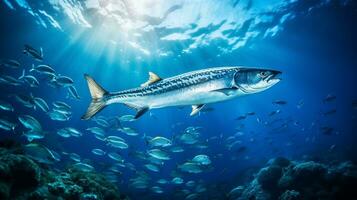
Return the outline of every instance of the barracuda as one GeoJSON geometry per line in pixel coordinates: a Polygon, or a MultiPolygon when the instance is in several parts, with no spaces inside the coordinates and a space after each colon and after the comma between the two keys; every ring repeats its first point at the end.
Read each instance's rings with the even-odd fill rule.
{"type": "Polygon", "coordinates": [[[110,93],[103,89],[93,78],[86,74],[84,76],[87,82],[92,99],[87,111],[82,117],[82,119],[89,119],[105,107],[105,106],[116,103],[122,103],[136,110],[135,120],[151,109],[173,106],[181,106],[188,105],[192,106],[191,116],[197,114],[205,104],[228,100],[239,96],[261,92],[271,87],[280,81],[280,71],[275,70],[241,67],[217,67],[189,72],[176,76],[164,79],[149,71],[149,80],[140,87],[123,91],[110,93]]]}

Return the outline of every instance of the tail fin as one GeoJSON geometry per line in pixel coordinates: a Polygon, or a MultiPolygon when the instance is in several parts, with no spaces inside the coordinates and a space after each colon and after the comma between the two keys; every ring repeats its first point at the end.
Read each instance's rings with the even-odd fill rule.
{"type": "Polygon", "coordinates": [[[22,72],[22,75],[17,79],[21,79],[24,78],[25,74],[25,68],[22,72]]]}
{"type": "Polygon", "coordinates": [[[30,70],[29,71],[31,72],[35,70],[35,65],[33,63],[32,66],[30,70]]]}
{"type": "Polygon", "coordinates": [[[15,125],[11,128],[14,134],[16,134],[16,130],[15,129],[17,125],[15,125]]]}
{"type": "Polygon", "coordinates": [[[94,116],[94,115],[100,111],[106,106],[106,102],[103,97],[109,93],[98,84],[96,83],[94,79],[89,76],[90,75],[85,74],[84,76],[87,82],[88,86],[92,99],[92,100],[87,110],[87,111],[81,118],[85,120],[89,119],[94,116]]]}

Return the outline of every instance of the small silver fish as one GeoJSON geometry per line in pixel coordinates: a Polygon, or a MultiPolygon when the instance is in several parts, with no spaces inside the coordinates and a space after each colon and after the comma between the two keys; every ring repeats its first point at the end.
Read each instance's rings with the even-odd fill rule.
{"type": "Polygon", "coordinates": [[[39,82],[35,77],[31,75],[27,75],[25,74],[25,70],[23,70],[22,75],[17,79],[22,80],[23,80],[31,86],[29,87],[38,87],[40,83],[39,82]]]}
{"type": "Polygon", "coordinates": [[[11,76],[5,75],[4,76],[0,76],[0,83],[13,86],[18,86],[22,85],[23,81],[21,80],[19,80],[11,76]]]}
{"type": "Polygon", "coordinates": [[[18,118],[18,119],[25,128],[35,131],[42,131],[42,127],[38,120],[33,117],[29,115],[20,115],[18,118]]]}
{"type": "Polygon", "coordinates": [[[66,89],[68,89],[68,93],[67,97],[70,98],[79,100],[81,99],[76,89],[73,85],[70,86],[66,89]]]}
{"type": "Polygon", "coordinates": [[[32,72],[37,72],[41,74],[55,74],[55,70],[51,67],[47,65],[39,65],[35,66],[34,63],[29,71],[32,72]]]}
{"type": "Polygon", "coordinates": [[[37,49],[36,51],[36,49],[29,45],[25,44],[24,47],[23,53],[27,55],[29,55],[33,57],[35,59],[39,61],[43,61],[43,51],[41,47],[39,52],[37,49]]]}
{"type": "Polygon", "coordinates": [[[101,149],[95,148],[97,149],[92,149],[92,153],[96,155],[102,156],[106,154],[106,152],[101,149]]]}
{"type": "Polygon", "coordinates": [[[70,116],[68,116],[65,114],[55,111],[51,111],[47,113],[50,118],[51,119],[57,121],[68,121],[70,118],[70,116]]]}
{"type": "Polygon", "coordinates": [[[49,111],[49,107],[45,100],[41,99],[43,98],[38,97],[34,97],[33,100],[36,106],[40,108],[42,111],[47,112],[49,111]]]}
{"type": "Polygon", "coordinates": [[[0,117],[0,129],[7,131],[13,131],[15,134],[15,128],[17,125],[17,124],[10,121],[6,119],[1,119],[0,117]]]}
{"type": "Polygon", "coordinates": [[[73,85],[74,83],[74,81],[70,78],[66,76],[59,75],[55,77],[56,82],[61,86],[64,87],[68,87],[73,85]]]}
{"type": "Polygon", "coordinates": [[[172,141],[166,138],[161,136],[158,136],[153,138],[149,140],[148,139],[148,144],[153,147],[165,147],[170,146],[172,145],[172,141]]]}
{"type": "Polygon", "coordinates": [[[21,64],[20,65],[19,61],[11,59],[7,60],[3,60],[0,64],[0,66],[3,66],[11,68],[20,68],[21,64]]]}
{"type": "Polygon", "coordinates": [[[30,96],[19,94],[14,94],[16,95],[12,95],[14,96],[16,101],[20,103],[24,106],[30,108],[34,108],[35,104],[34,102],[34,98],[31,93],[30,96]]]}
{"type": "Polygon", "coordinates": [[[83,163],[79,162],[75,164],[74,163],[73,167],[78,170],[85,172],[90,172],[95,170],[95,168],[93,166],[86,163],[83,163]]]}
{"type": "Polygon", "coordinates": [[[27,139],[30,143],[31,142],[35,139],[37,140],[39,139],[43,139],[45,136],[45,132],[44,132],[41,130],[30,130],[23,133],[23,134],[27,139]]]}
{"type": "Polygon", "coordinates": [[[29,143],[31,144],[28,144],[23,147],[26,155],[27,155],[33,159],[41,163],[49,164],[53,164],[57,160],[53,153],[53,152],[43,145],[38,144],[34,143],[29,143]]]}
{"type": "Polygon", "coordinates": [[[0,100],[0,109],[6,111],[12,111],[10,112],[14,111],[14,108],[10,103],[0,100]]]}

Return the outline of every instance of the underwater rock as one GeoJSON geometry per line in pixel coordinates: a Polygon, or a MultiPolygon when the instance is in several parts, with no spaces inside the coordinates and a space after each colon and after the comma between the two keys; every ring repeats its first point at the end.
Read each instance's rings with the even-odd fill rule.
{"type": "Polygon", "coordinates": [[[261,187],[261,186],[255,178],[243,191],[241,196],[236,199],[239,200],[266,200],[271,199],[271,198],[270,194],[264,191],[261,187]]]}
{"type": "Polygon", "coordinates": [[[84,172],[71,168],[64,171],[53,169],[43,164],[38,164],[29,157],[21,154],[16,154],[13,152],[22,152],[20,151],[12,149],[11,150],[0,148],[0,200],[15,199],[40,200],[47,199],[60,199],[97,200],[128,199],[127,197],[119,192],[116,186],[106,180],[104,176],[93,172],[84,172]]]}
{"type": "Polygon", "coordinates": [[[7,149],[19,149],[17,148],[21,147],[21,143],[18,142],[18,141],[7,139],[3,139],[1,140],[0,141],[0,147],[2,151],[6,151],[5,150],[7,151],[7,149]]]}
{"type": "Polygon", "coordinates": [[[312,184],[321,182],[324,177],[324,174],[326,174],[327,170],[326,166],[322,165],[322,164],[311,161],[307,162],[299,163],[293,166],[289,167],[286,168],[285,171],[278,184],[279,188],[283,189],[296,188],[304,188],[306,184],[308,184],[312,185],[312,184]]]}
{"type": "Polygon", "coordinates": [[[2,186],[1,189],[1,193],[2,199],[10,198],[14,195],[17,195],[31,190],[35,188],[40,184],[40,180],[41,176],[40,169],[38,165],[30,159],[23,155],[19,155],[13,154],[3,149],[2,148],[0,155],[0,182],[2,186]],[[7,190],[8,194],[5,194],[7,190]]]}
{"type": "Polygon", "coordinates": [[[42,185],[43,186],[39,187],[34,191],[28,194],[29,195],[25,198],[28,200],[39,200],[50,199],[51,196],[50,195],[48,191],[48,188],[46,186],[42,185]]]}
{"type": "Polygon", "coordinates": [[[244,187],[242,186],[238,186],[234,188],[228,193],[228,196],[231,198],[240,196],[244,190],[244,187]]]}
{"type": "Polygon", "coordinates": [[[278,183],[278,187],[281,189],[286,189],[290,187],[294,182],[294,179],[291,174],[292,173],[291,170],[293,169],[289,168],[287,170],[286,168],[286,173],[283,173],[282,177],[279,179],[278,183]]]}
{"type": "Polygon", "coordinates": [[[262,189],[267,189],[267,190],[275,188],[281,176],[282,172],[282,168],[278,166],[274,165],[271,165],[271,166],[263,168],[260,170],[257,176],[257,179],[259,183],[262,187],[262,189]]]}
{"type": "Polygon", "coordinates": [[[352,178],[356,178],[357,176],[357,167],[352,162],[348,161],[340,164],[335,168],[332,171],[332,172],[340,174],[344,177],[346,178],[350,177],[352,178]]]}
{"type": "Polygon", "coordinates": [[[293,168],[293,175],[296,177],[297,181],[307,182],[308,181],[315,181],[321,179],[326,172],[327,170],[325,166],[319,163],[318,163],[311,161],[310,162],[306,162],[298,164],[293,168]]]}
{"type": "Polygon", "coordinates": [[[351,162],[346,162],[330,164],[324,164],[312,161],[306,161],[302,162],[296,161],[289,161],[282,158],[278,158],[268,162],[268,165],[261,169],[253,180],[244,186],[240,196],[235,199],[242,200],[250,199],[259,200],[299,200],[322,199],[326,200],[345,199],[350,199],[357,196],[357,191],[355,187],[357,184],[357,166],[351,162]]]}
{"type": "Polygon", "coordinates": [[[6,184],[2,182],[0,182],[0,199],[8,199],[10,194],[10,187],[6,184]]]}
{"type": "Polygon", "coordinates": [[[275,166],[285,167],[289,166],[291,162],[287,159],[283,157],[278,157],[276,158],[271,161],[271,165],[277,165],[275,166]]]}

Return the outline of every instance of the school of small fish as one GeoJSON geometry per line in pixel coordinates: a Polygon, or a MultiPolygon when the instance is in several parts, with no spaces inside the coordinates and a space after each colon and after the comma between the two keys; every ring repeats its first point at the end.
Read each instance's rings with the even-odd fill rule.
{"type": "MultiPolygon", "coordinates": [[[[216,136],[204,137],[205,127],[191,126],[185,127],[183,123],[178,122],[170,127],[175,134],[158,134],[150,136],[141,132],[134,127],[135,121],[135,116],[127,115],[112,117],[97,116],[93,118],[85,130],[79,130],[63,123],[72,119],[72,107],[68,101],[81,100],[74,83],[70,77],[57,73],[50,65],[44,64],[44,57],[42,49],[38,50],[26,44],[23,52],[34,59],[38,64],[33,64],[29,70],[18,61],[13,59],[1,60],[0,67],[21,72],[17,78],[1,73],[0,78],[0,85],[8,87],[22,87],[31,88],[26,92],[17,94],[10,94],[7,99],[0,99],[0,111],[4,113],[14,113],[18,105],[28,108],[45,115],[47,119],[58,122],[60,126],[53,128],[46,125],[43,117],[39,118],[25,113],[17,115],[17,121],[10,120],[2,114],[0,118],[0,129],[4,132],[20,135],[28,141],[24,149],[29,156],[40,163],[53,164],[60,161],[67,160],[77,169],[87,172],[98,170],[90,160],[81,156],[78,152],[69,152],[44,146],[40,141],[47,137],[58,137],[64,140],[81,137],[85,135],[106,146],[104,148],[94,147],[86,151],[97,157],[110,160],[104,169],[100,169],[110,181],[129,185],[130,188],[141,190],[149,190],[157,194],[165,193],[165,185],[180,186],[178,190],[188,199],[196,199],[199,195],[207,190],[204,181],[199,179],[193,180],[192,174],[207,173],[214,169],[220,158],[228,154],[231,160],[242,159],[246,160],[251,159],[248,153],[247,141],[253,144],[260,135],[254,132],[246,133],[244,121],[250,120],[255,122],[257,126],[268,127],[274,134],[296,127],[302,132],[314,129],[325,135],[331,135],[338,134],[338,130],[317,120],[308,125],[303,124],[289,116],[283,116],[284,108],[292,103],[279,99],[271,102],[277,108],[269,113],[263,114],[252,111],[241,114],[231,121],[238,124],[236,128],[236,134],[228,135],[218,132],[216,136]],[[58,89],[67,90],[66,100],[58,100],[50,103],[47,99],[34,95],[32,90],[44,85],[58,89]],[[139,150],[131,142],[132,138],[145,144],[145,150],[139,150]],[[163,177],[160,173],[166,167],[173,168],[170,176],[163,177]],[[178,159],[187,149],[195,153],[184,159],[178,159]],[[121,178],[122,173],[131,174],[131,178],[125,182],[121,178]],[[174,159],[180,161],[174,166],[168,166],[167,162],[174,159]],[[224,151],[217,153],[208,149],[224,149],[224,151]],[[162,135],[172,135],[166,138],[162,135]]],[[[325,110],[321,111],[321,117],[327,118],[337,113],[337,108],[329,106],[338,98],[334,95],[330,94],[321,100],[325,110]]],[[[294,105],[295,109],[302,110],[305,104],[304,100],[300,100],[294,105]]],[[[310,134],[305,138],[306,142],[312,142],[316,141],[316,135],[310,134]]],[[[205,107],[199,113],[203,114],[214,111],[213,107],[205,107]]],[[[355,99],[352,103],[352,109],[357,110],[357,102],[355,99]]],[[[273,137],[265,139],[270,144],[274,144],[273,137]]],[[[336,145],[332,145],[330,150],[336,149],[336,145]]],[[[241,188],[234,188],[232,192],[241,188]]],[[[287,142],[286,146],[293,145],[287,142]]],[[[221,173],[227,173],[223,169],[221,173]]]]}

